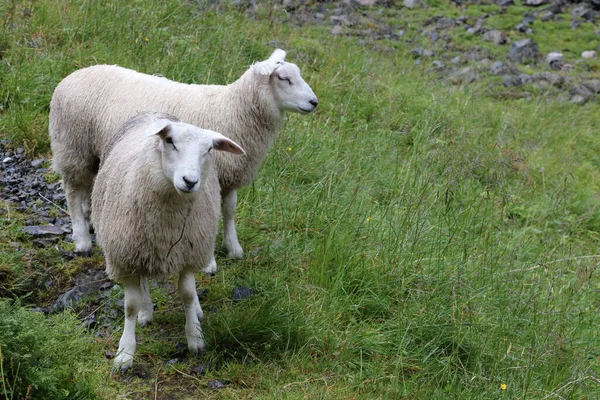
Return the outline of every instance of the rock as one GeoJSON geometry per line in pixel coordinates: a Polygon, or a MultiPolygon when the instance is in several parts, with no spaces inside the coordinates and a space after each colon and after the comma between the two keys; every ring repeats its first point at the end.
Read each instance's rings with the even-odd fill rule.
{"type": "Polygon", "coordinates": [[[375,0],[356,0],[356,1],[359,5],[366,6],[371,6],[375,4],[375,0]]]}
{"type": "Polygon", "coordinates": [[[450,76],[452,83],[457,84],[462,84],[466,85],[471,83],[479,79],[479,76],[473,67],[465,67],[455,72],[450,76]]]}
{"type": "Polygon", "coordinates": [[[506,87],[513,87],[520,86],[523,84],[519,76],[513,75],[504,75],[503,78],[503,85],[506,87]]]}
{"type": "Polygon", "coordinates": [[[509,38],[508,37],[503,31],[499,30],[491,30],[486,32],[482,35],[483,40],[490,41],[497,45],[500,45],[505,44],[509,42],[509,38]]]}
{"type": "Polygon", "coordinates": [[[505,7],[509,6],[514,5],[514,1],[512,0],[492,0],[492,2],[496,5],[501,7],[505,7]]]}
{"type": "Polygon", "coordinates": [[[455,65],[460,64],[462,61],[462,57],[460,56],[455,56],[455,57],[451,59],[451,63],[455,65]]]}
{"type": "Polygon", "coordinates": [[[417,0],[404,0],[403,3],[404,7],[411,9],[412,9],[418,6],[419,5],[419,1],[417,0]]]}
{"type": "Polygon", "coordinates": [[[430,39],[433,41],[437,41],[439,39],[439,35],[438,33],[434,31],[429,34],[430,39]]]}
{"type": "Polygon", "coordinates": [[[546,61],[549,65],[552,61],[558,60],[562,60],[563,56],[563,54],[559,52],[551,52],[546,55],[546,61]]]}
{"type": "Polygon", "coordinates": [[[253,294],[253,289],[248,287],[234,287],[232,291],[232,297],[234,301],[238,301],[252,297],[254,293],[253,294]]]}
{"type": "Polygon", "coordinates": [[[571,103],[579,105],[584,105],[589,99],[582,95],[577,94],[577,95],[572,96],[570,100],[571,103]]]}
{"type": "Polygon", "coordinates": [[[579,5],[578,5],[571,10],[571,14],[574,19],[579,18],[589,21],[590,21],[594,20],[597,14],[597,12],[593,10],[590,6],[590,5],[584,3],[579,5]]]}
{"type": "Polygon", "coordinates": [[[438,60],[434,60],[432,63],[432,67],[436,70],[439,71],[444,69],[445,68],[445,64],[442,62],[438,60]]]}
{"type": "Polygon", "coordinates": [[[550,1],[548,0],[525,0],[524,3],[524,5],[535,7],[537,7],[548,3],[550,1]]]}
{"type": "Polygon", "coordinates": [[[13,161],[13,158],[9,157],[7,157],[3,159],[3,163],[9,163],[13,161]]]}
{"type": "Polygon", "coordinates": [[[536,82],[538,87],[553,86],[558,88],[562,87],[565,81],[564,77],[558,74],[547,72],[542,72],[540,73],[534,74],[531,78],[532,81],[536,82]]]}
{"type": "Polygon", "coordinates": [[[226,386],[219,380],[211,380],[207,382],[207,387],[211,389],[216,390],[222,389],[226,386]]]}
{"type": "Polygon", "coordinates": [[[554,19],[555,15],[552,11],[546,10],[539,14],[539,17],[541,21],[546,22],[551,20],[554,19]]]}
{"type": "Polygon", "coordinates": [[[166,363],[165,362],[166,366],[170,366],[175,364],[181,361],[179,358],[174,358],[170,360],[169,359],[166,363]]]}
{"type": "Polygon", "coordinates": [[[484,26],[487,15],[484,15],[484,16],[478,19],[473,27],[467,29],[467,32],[471,34],[479,34],[484,26]]]}
{"type": "Polygon", "coordinates": [[[31,162],[31,166],[35,168],[39,167],[44,161],[47,161],[43,158],[39,158],[41,159],[37,159],[31,162]]]}
{"type": "Polygon", "coordinates": [[[535,15],[534,15],[530,13],[525,13],[523,17],[522,23],[528,25],[533,25],[535,21],[535,15]]]}
{"type": "Polygon", "coordinates": [[[335,35],[339,35],[343,33],[343,27],[340,25],[335,25],[331,30],[331,34],[335,35]]]}
{"type": "Polygon", "coordinates": [[[552,53],[548,53],[546,57],[546,61],[553,70],[561,70],[563,66],[563,60],[562,62],[563,55],[562,53],[556,52],[550,52],[552,53]]]}
{"type": "Polygon", "coordinates": [[[508,59],[513,62],[522,62],[531,60],[535,61],[538,55],[538,46],[533,40],[529,39],[523,39],[513,43],[509,51],[508,55],[508,59]]]}
{"type": "Polygon", "coordinates": [[[505,73],[505,65],[504,63],[500,61],[497,61],[493,63],[490,68],[490,72],[494,75],[500,75],[504,73],[505,73]]]}
{"type": "Polygon", "coordinates": [[[192,372],[195,374],[200,375],[205,375],[205,374],[208,370],[210,367],[211,366],[207,363],[203,363],[192,368],[191,371],[192,372]]]}
{"type": "Polygon", "coordinates": [[[65,234],[64,229],[60,228],[53,225],[39,226],[23,226],[22,231],[35,237],[45,237],[52,236],[61,235],[65,234]]]}
{"type": "Polygon", "coordinates": [[[582,84],[583,87],[587,89],[591,92],[596,94],[600,93],[600,79],[594,79],[592,80],[584,81],[582,84]]]}
{"type": "Polygon", "coordinates": [[[596,52],[596,51],[591,50],[593,51],[583,51],[581,55],[583,57],[581,58],[588,59],[595,58],[597,53],[596,52]]]}

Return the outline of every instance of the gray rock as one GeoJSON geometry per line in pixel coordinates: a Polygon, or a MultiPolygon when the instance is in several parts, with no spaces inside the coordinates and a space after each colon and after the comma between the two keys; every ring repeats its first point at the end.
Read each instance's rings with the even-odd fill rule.
{"type": "Polygon", "coordinates": [[[419,4],[419,0],[404,0],[403,3],[404,7],[406,7],[410,9],[417,7],[419,4]]]}
{"type": "Polygon", "coordinates": [[[548,10],[541,12],[539,15],[540,20],[544,22],[550,21],[551,20],[555,18],[555,14],[551,11],[549,10],[548,10]]]}
{"type": "Polygon", "coordinates": [[[591,92],[596,94],[600,93],[600,79],[592,79],[594,80],[583,81],[582,86],[589,90],[591,92]]]}
{"type": "Polygon", "coordinates": [[[456,24],[455,20],[451,18],[445,17],[441,17],[436,21],[435,28],[437,30],[441,30],[450,28],[455,26],[456,24]]]}
{"type": "Polygon", "coordinates": [[[533,40],[529,39],[523,39],[513,43],[509,51],[508,55],[508,59],[513,62],[522,62],[531,60],[535,61],[538,55],[538,46],[533,40]]]}
{"type": "Polygon", "coordinates": [[[248,287],[234,287],[232,291],[232,297],[234,301],[238,301],[252,297],[254,293],[253,289],[248,287]]]}
{"type": "Polygon", "coordinates": [[[499,30],[491,30],[486,32],[482,35],[483,40],[490,41],[497,45],[501,45],[504,44],[509,43],[509,39],[508,37],[503,31],[499,30]]]}
{"type": "Polygon", "coordinates": [[[445,64],[442,62],[438,60],[434,60],[432,63],[433,68],[438,71],[441,70],[442,70],[445,68],[445,64]]]}
{"type": "Polygon", "coordinates": [[[467,32],[471,34],[479,34],[482,30],[483,26],[484,26],[487,15],[484,16],[478,19],[473,27],[467,29],[467,32]]]}
{"type": "Polygon", "coordinates": [[[577,95],[572,96],[570,100],[571,103],[579,105],[583,105],[590,99],[585,96],[579,94],[575,94],[577,95]]]}
{"type": "Polygon", "coordinates": [[[479,76],[473,67],[465,67],[458,71],[454,72],[451,76],[451,78],[454,82],[454,83],[467,85],[479,79],[479,76]]]}
{"type": "Polygon", "coordinates": [[[585,20],[590,21],[594,20],[597,14],[597,12],[592,9],[590,5],[584,3],[574,7],[571,11],[571,14],[573,18],[580,18],[585,20]]]}
{"type": "Polygon", "coordinates": [[[205,374],[208,370],[210,367],[211,366],[207,363],[203,363],[192,368],[191,370],[194,374],[201,375],[205,375],[205,374]]]}
{"type": "Polygon", "coordinates": [[[595,58],[597,53],[595,53],[597,52],[592,50],[590,51],[583,51],[581,55],[583,57],[581,58],[588,59],[595,58]]]}
{"type": "Polygon", "coordinates": [[[339,35],[343,33],[343,27],[340,25],[335,25],[331,30],[331,34],[335,35],[339,35]]]}
{"type": "Polygon", "coordinates": [[[492,0],[493,3],[498,6],[503,7],[514,5],[514,1],[512,0],[492,0]]]}
{"type": "Polygon", "coordinates": [[[537,73],[531,76],[531,80],[537,83],[539,88],[540,87],[553,86],[559,88],[563,86],[565,81],[564,77],[558,74],[547,72],[540,72],[542,73],[537,73]]]}
{"type": "Polygon", "coordinates": [[[207,387],[211,389],[216,390],[222,389],[226,386],[219,380],[211,380],[207,382],[207,387]]]}
{"type": "Polygon", "coordinates": [[[515,75],[504,75],[503,78],[503,85],[506,87],[515,87],[520,86],[523,84],[519,76],[515,75]]]}
{"type": "Polygon", "coordinates": [[[530,6],[536,7],[539,6],[549,3],[549,0],[525,0],[524,3],[525,5],[530,6]]]}
{"type": "Polygon", "coordinates": [[[451,59],[451,63],[455,65],[462,63],[462,57],[460,56],[455,56],[455,57],[451,59]]]}
{"type": "Polygon", "coordinates": [[[35,168],[39,167],[46,159],[42,158],[38,159],[37,159],[31,162],[31,166],[35,168]]]}
{"type": "Polygon", "coordinates": [[[497,61],[493,63],[490,68],[490,72],[495,75],[500,75],[504,73],[505,73],[506,67],[506,66],[503,62],[499,61],[497,61]]]}
{"type": "Polygon", "coordinates": [[[64,235],[66,233],[63,229],[53,225],[46,225],[44,226],[37,225],[33,226],[23,226],[22,231],[37,238],[41,237],[56,236],[64,235]]]}

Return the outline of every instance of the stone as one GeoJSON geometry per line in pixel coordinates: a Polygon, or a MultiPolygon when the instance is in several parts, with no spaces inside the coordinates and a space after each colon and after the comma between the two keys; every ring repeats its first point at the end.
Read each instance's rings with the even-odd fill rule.
{"type": "Polygon", "coordinates": [[[492,2],[496,5],[501,7],[505,7],[509,6],[514,5],[514,1],[512,0],[492,0],[492,2]]]}
{"type": "Polygon", "coordinates": [[[504,63],[500,61],[497,61],[493,63],[490,68],[490,72],[494,75],[499,75],[504,73],[505,71],[505,65],[504,63]]]}
{"type": "Polygon", "coordinates": [[[546,10],[539,14],[539,17],[541,21],[546,22],[551,20],[554,19],[555,15],[552,11],[546,10]]]}
{"type": "Polygon", "coordinates": [[[578,94],[577,94],[573,96],[572,96],[570,100],[571,103],[579,105],[584,105],[589,99],[582,95],[578,94]]]}
{"type": "Polygon", "coordinates": [[[591,92],[596,94],[600,93],[600,79],[592,79],[594,80],[583,81],[582,86],[589,90],[591,92]]]}
{"type": "Polygon", "coordinates": [[[535,61],[538,55],[538,46],[533,40],[529,39],[523,39],[513,43],[509,51],[508,55],[508,59],[513,62],[535,61]]]}
{"type": "Polygon", "coordinates": [[[523,84],[519,76],[515,75],[504,75],[503,78],[503,85],[506,87],[515,87],[520,86],[523,84]]]}
{"type": "Polygon", "coordinates": [[[500,45],[505,44],[509,42],[509,38],[508,37],[503,31],[499,30],[491,30],[486,32],[482,35],[483,40],[490,41],[497,45],[500,45]]]}
{"type": "Polygon", "coordinates": [[[487,16],[485,16],[478,19],[473,27],[467,29],[467,32],[471,34],[479,34],[481,31],[485,23],[485,18],[486,20],[487,16]]]}
{"type": "Polygon", "coordinates": [[[191,370],[194,374],[199,375],[205,375],[205,374],[208,370],[210,366],[208,363],[203,363],[192,368],[191,370]]]}
{"type": "Polygon", "coordinates": [[[592,50],[590,51],[583,51],[581,55],[582,58],[587,59],[595,58],[597,53],[595,53],[597,52],[592,50]]]}
{"type": "Polygon", "coordinates": [[[219,380],[211,380],[207,382],[207,387],[211,389],[216,390],[222,389],[226,386],[219,380]]]}
{"type": "Polygon", "coordinates": [[[335,25],[331,30],[331,34],[335,35],[339,35],[343,33],[343,27],[340,25],[335,25]]]}
{"type": "Polygon", "coordinates": [[[232,291],[232,297],[234,301],[238,301],[252,297],[254,293],[252,288],[246,287],[234,287],[232,291]]]}
{"type": "Polygon", "coordinates": [[[404,7],[411,9],[412,9],[418,6],[419,5],[419,1],[417,0],[404,0],[403,3],[404,7]]]}
{"type": "Polygon", "coordinates": [[[442,62],[438,60],[434,60],[432,63],[432,67],[436,70],[442,70],[445,68],[445,64],[442,62]]]}
{"type": "Polygon", "coordinates": [[[60,228],[53,225],[46,225],[44,226],[37,225],[33,226],[23,226],[22,231],[35,237],[44,237],[61,235],[65,234],[64,229],[60,228]]]}
{"type": "Polygon", "coordinates": [[[549,3],[549,0],[525,0],[524,3],[525,5],[529,6],[536,7],[549,3]]]}

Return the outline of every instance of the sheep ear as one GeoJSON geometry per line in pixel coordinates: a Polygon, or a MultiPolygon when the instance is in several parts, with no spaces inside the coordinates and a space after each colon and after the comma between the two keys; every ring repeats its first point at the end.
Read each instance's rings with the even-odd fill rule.
{"type": "Polygon", "coordinates": [[[269,60],[271,60],[277,62],[282,62],[284,61],[286,56],[286,52],[285,51],[280,49],[275,49],[269,58],[269,60]]]}
{"type": "Polygon", "coordinates": [[[261,75],[266,76],[270,76],[283,62],[286,56],[286,52],[280,49],[276,49],[267,60],[259,62],[255,64],[255,70],[261,75]]]}
{"type": "Polygon", "coordinates": [[[218,136],[213,139],[213,148],[216,150],[229,152],[235,154],[242,155],[246,154],[244,150],[235,142],[223,136],[218,136]]]}
{"type": "Polygon", "coordinates": [[[146,136],[150,136],[157,135],[163,138],[171,131],[172,127],[170,121],[166,120],[160,120],[152,124],[150,128],[146,131],[146,136]]]}

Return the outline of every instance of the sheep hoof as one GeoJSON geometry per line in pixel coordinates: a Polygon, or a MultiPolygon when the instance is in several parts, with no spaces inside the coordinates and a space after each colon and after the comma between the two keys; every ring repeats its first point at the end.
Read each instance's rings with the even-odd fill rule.
{"type": "Polygon", "coordinates": [[[227,257],[227,258],[236,259],[242,259],[244,254],[242,247],[238,245],[239,246],[231,246],[234,247],[230,249],[226,246],[224,247],[228,250],[227,257]]]}
{"type": "Polygon", "coordinates": [[[92,250],[90,249],[91,250],[79,251],[75,251],[74,254],[78,257],[86,257],[88,258],[92,256],[92,250]]]}
{"type": "Polygon", "coordinates": [[[142,327],[147,326],[152,323],[154,317],[150,314],[149,316],[147,312],[139,311],[138,314],[137,319],[138,325],[142,327]]]}
{"type": "Polygon", "coordinates": [[[210,262],[208,266],[203,269],[203,271],[206,275],[210,276],[214,276],[216,274],[217,268],[217,264],[214,258],[210,261],[210,262]]]}
{"type": "Polygon", "coordinates": [[[127,372],[131,367],[133,363],[133,357],[127,354],[122,355],[118,355],[115,359],[114,363],[113,364],[113,369],[115,372],[119,372],[123,374],[127,372]]]}

